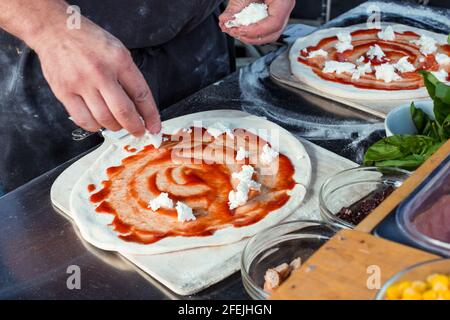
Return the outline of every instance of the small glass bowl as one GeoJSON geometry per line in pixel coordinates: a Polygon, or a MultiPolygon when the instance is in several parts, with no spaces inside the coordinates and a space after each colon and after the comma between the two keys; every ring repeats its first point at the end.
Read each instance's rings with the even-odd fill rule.
{"type": "Polygon", "coordinates": [[[395,283],[406,281],[425,281],[428,276],[433,274],[438,273],[450,275],[450,259],[444,259],[440,258],[419,263],[406,268],[392,276],[382,287],[375,297],[376,300],[386,300],[386,293],[388,288],[395,283]]]}
{"type": "Polygon", "coordinates": [[[349,207],[363,198],[372,192],[384,186],[392,186],[397,189],[410,175],[410,172],[402,169],[386,167],[385,168],[371,167],[358,167],[342,171],[327,179],[320,189],[319,198],[320,213],[324,220],[331,223],[338,224],[344,228],[353,229],[355,225],[336,216],[336,215],[343,207],[349,207]]]}
{"type": "Polygon", "coordinates": [[[337,232],[340,228],[339,226],[327,223],[317,221],[301,220],[286,222],[267,229],[259,233],[249,240],[243,252],[241,260],[241,270],[243,285],[249,295],[256,300],[260,300],[267,299],[270,294],[263,290],[265,272],[270,268],[273,268],[283,263],[289,263],[296,258],[300,257],[303,263],[319,248],[337,232]]]}

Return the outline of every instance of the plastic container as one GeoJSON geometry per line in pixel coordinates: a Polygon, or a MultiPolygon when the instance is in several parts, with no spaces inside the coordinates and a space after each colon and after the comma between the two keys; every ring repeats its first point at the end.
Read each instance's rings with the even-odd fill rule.
{"type": "Polygon", "coordinates": [[[449,257],[450,253],[450,155],[431,174],[412,194],[401,203],[397,211],[396,219],[398,227],[401,231],[408,239],[419,247],[432,252],[449,257]]]}
{"type": "Polygon", "coordinates": [[[386,292],[389,287],[395,283],[398,283],[404,281],[426,281],[427,277],[433,274],[439,273],[441,274],[450,275],[450,259],[436,259],[416,264],[404,269],[393,276],[385,283],[377,294],[376,297],[377,300],[386,300],[386,292]]]}
{"type": "Polygon", "coordinates": [[[270,294],[263,290],[265,272],[270,268],[273,268],[283,263],[289,263],[299,256],[303,263],[319,248],[335,234],[340,228],[339,226],[317,221],[297,220],[296,221],[286,222],[267,229],[259,233],[249,240],[243,252],[241,260],[241,270],[243,285],[249,295],[254,299],[258,300],[267,299],[270,294]]]}
{"type": "Polygon", "coordinates": [[[336,216],[337,213],[344,207],[349,207],[373,192],[387,186],[392,186],[396,189],[402,184],[404,180],[410,176],[410,172],[402,169],[394,168],[358,167],[342,171],[327,179],[321,188],[319,195],[319,203],[321,215],[325,221],[335,224],[338,224],[345,228],[353,229],[355,225],[336,216]]]}

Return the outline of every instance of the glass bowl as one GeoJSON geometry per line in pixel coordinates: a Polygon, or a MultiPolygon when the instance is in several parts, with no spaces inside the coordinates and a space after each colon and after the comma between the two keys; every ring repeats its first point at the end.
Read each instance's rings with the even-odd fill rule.
{"type": "Polygon", "coordinates": [[[396,274],[389,279],[385,283],[377,294],[375,300],[386,300],[386,292],[389,287],[395,283],[406,281],[426,281],[427,276],[437,273],[442,273],[440,274],[450,275],[450,259],[444,259],[440,258],[419,263],[406,268],[396,274]]]}
{"type": "Polygon", "coordinates": [[[402,184],[404,180],[410,176],[410,172],[402,169],[386,167],[385,168],[371,167],[358,167],[342,171],[327,179],[320,189],[319,198],[320,213],[323,219],[328,222],[339,225],[344,228],[353,229],[356,225],[335,215],[344,207],[349,207],[373,192],[389,186],[397,188],[402,184]]]}
{"type": "Polygon", "coordinates": [[[341,228],[336,225],[317,221],[301,220],[286,222],[267,229],[259,233],[249,240],[243,252],[241,260],[241,270],[243,285],[249,295],[256,300],[260,300],[267,299],[270,294],[263,290],[265,272],[270,268],[273,268],[283,263],[288,263],[298,257],[304,262],[341,228]]]}

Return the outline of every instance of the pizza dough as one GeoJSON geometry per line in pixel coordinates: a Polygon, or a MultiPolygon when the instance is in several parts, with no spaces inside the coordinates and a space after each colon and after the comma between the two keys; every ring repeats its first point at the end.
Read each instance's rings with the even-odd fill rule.
{"type": "MultiPolygon", "coordinates": [[[[282,177],[287,183],[282,183],[269,192],[270,177],[257,179],[262,185],[263,198],[258,198],[258,193],[253,194],[249,193],[248,208],[237,208],[234,217],[223,219],[219,209],[208,218],[205,205],[205,199],[211,196],[217,208],[224,208],[227,202],[227,193],[236,186],[231,183],[226,168],[212,167],[197,168],[188,164],[185,168],[204,171],[204,176],[199,175],[200,180],[188,187],[182,185],[185,173],[176,168],[171,168],[170,162],[160,161],[156,165],[147,166],[146,171],[132,179],[120,167],[124,158],[131,156],[132,162],[139,167],[138,161],[145,161],[151,151],[164,157],[166,143],[159,149],[148,147],[149,152],[136,150],[142,147],[141,142],[131,137],[127,137],[111,146],[78,181],[72,193],[70,204],[73,215],[83,237],[92,244],[102,249],[135,254],[155,254],[199,247],[220,245],[232,243],[253,235],[259,231],[283,220],[300,205],[305,195],[311,172],[309,158],[300,142],[287,131],[268,121],[242,112],[230,111],[212,111],[169,120],[163,124],[163,133],[170,134],[177,132],[184,134],[192,134],[192,126],[199,127],[199,119],[203,128],[215,126],[219,123],[225,125],[227,129],[244,129],[255,133],[280,152],[280,159],[284,158],[290,162],[293,170],[292,185],[288,187],[289,177],[282,177]],[[183,195],[192,194],[193,198],[185,201],[195,209],[197,221],[177,222],[175,211],[165,209],[160,216],[144,206],[161,191],[183,195]],[[283,197],[282,206],[270,212],[252,211],[251,205],[261,204],[261,208],[280,200],[279,196],[283,197]],[[139,226],[140,230],[154,231],[156,225],[161,232],[170,234],[157,240],[157,234],[134,232],[130,225],[139,226]],[[140,189],[150,181],[154,176],[155,195],[140,189]],[[130,190],[139,195],[131,202],[121,200],[130,190]],[[105,187],[112,181],[112,186],[108,196],[102,195],[100,181],[105,187]],[[102,202],[106,199],[112,203],[115,210],[121,211],[122,215],[111,214],[108,204],[102,202]],[[100,193],[100,201],[91,202],[91,197],[100,193]],[[279,139],[269,134],[272,129],[277,130],[279,139]],[[189,225],[194,226],[198,234],[189,233],[189,225]],[[217,183],[217,190],[207,190],[213,183],[217,183]],[[93,184],[97,187],[94,192],[86,187],[93,184]],[[128,188],[131,183],[136,183],[132,190],[128,188]],[[134,209],[140,211],[135,215],[131,214],[134,209]],[[215,180],[208,181],[208,175],[215,180]],[[110,167],[108,176],[105,171],[110,167]],[[275,192],[278,187],[282,192],[275,192]],[[187,229],[189,236],[184,236],[187,229]]],[[[242,167],[242,161],[237,161],[231,171],[238,172],[242,167]]],[[[228,137],[227,132],[220,137],[228,137]]],[[[255,165],[256,170],[262,171],[255,165]]]]}
{"type": "MultiPolygon", "coordinates": [[[[386,88],[391,87],[389,90],[381,89],[359,88],[351,84],[336,82],[332,79],[328,80],[322,78],[309,66],[302,63],[298,62],[299,55],[302,49],[312,46],[316,46],[323,39],[339,35],[341,36],[359,30],[368,30],[366,24],[361,24],[350,27],[325,29],[315,32],[310,35],[303,38],[299,38],[292,47],[289,54],[289,58],[292,72],[296,78],[310,86],[326,93],[350,99],[373,100],[384,100],[426,98],[428,95],[426,88],[422,87],[408,90],[402,90],[399,88],[392,90],[396,84],[395,81],[386,84],[386,88]]],[[[403,25],[391,25],[392,29],[396,32],[412,32],[430,37],[434,39],[440,44],[446,44],[447,39],[446,35],[435,33],[409,26],[403,25]]],[[[353,67],[342,65],[334,66],[329,65],[328,67],[338,69],[336,73],[329,73],[330,77],[339,73],[345,73],[344,67],[353,67]]],[[[360,80],[351,80],[364,85],[364,79],[360,80]]],[[[384,24],[381,27],[384,31],[388,24],[384,24]]],[[[317,56],[323,54],[320,51],[315,53],[317,56]]],[[[390,70],[383,70],[388,74],[390,70]]],[[[400,52],[408,52],[406,50],[400,52]]],[[[371,53],[376,55],[376,52],[371,53]]]]}

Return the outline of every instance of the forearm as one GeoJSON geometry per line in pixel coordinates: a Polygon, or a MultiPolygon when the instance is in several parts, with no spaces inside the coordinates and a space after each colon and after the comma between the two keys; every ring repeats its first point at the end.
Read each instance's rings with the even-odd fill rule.
{"type": "Polygon", "coordinates": [[[66,27],[66,22],[67,16],[66,12],[68,5],[64,0],[40,0],[36,1],[24,0],[0,0],[0,27],[10,33],[21,39],[33,48],[45,34],[61,31],[66,27]]]}

